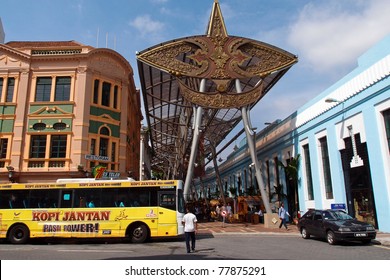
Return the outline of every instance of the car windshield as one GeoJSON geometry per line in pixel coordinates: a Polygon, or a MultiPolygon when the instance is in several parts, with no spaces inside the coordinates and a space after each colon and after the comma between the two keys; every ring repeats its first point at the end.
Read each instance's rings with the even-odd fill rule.
{"type": "Polygon", "coordinates": [[[353,219],[352,217],[343,211],[328,211],[330,212],[326,212],[333,218],[330,219],[341,220],[348,220],[353,219]]]}

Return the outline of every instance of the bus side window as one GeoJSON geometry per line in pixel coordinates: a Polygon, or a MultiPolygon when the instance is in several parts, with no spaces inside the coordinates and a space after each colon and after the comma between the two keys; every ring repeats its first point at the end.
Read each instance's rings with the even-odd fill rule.
{"type": "Polygon", "coordinates": [[[90,201],[87,205],[87,207],[92,208],[96,207],[95,206],[95,205],[93,201],[90,201]]]}
{"type": "Polygon", "coordinates": [[[86,207],[86,202],[84,197],[80,197],[79,202],[79,207],[82,208],[86,207]]]}
{"type": "MultiPolygon", "coordinates": [[[[71,190],[62,190],[61,193],[61,198],[60,205],[57,206],[60,206],[62,208],[68,208],[72,207],[73,193],[73,191],[71,190]]],[[[56,207],[55,205],[54,207],[56,207]]]]}
{"type": "Polygon", "coordinates": [[[24,200],[20,200],[17,196],[18,195],[11,194],[9,201],[9,207],[10,209],[17,208],[15,209],[21,208],[25,208],[23,204],[24,202],[24,200]]]}
{"type": "Polygon", "coordinates": [[[9,201],[9,208],[11,209],[15,208],[16,204],[16,196],[13,194],[11,194],[9,201]]]}

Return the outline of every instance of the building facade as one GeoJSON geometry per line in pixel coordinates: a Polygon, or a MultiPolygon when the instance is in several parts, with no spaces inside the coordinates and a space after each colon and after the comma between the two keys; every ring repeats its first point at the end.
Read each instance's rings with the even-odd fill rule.
{"type": "MultiPolygon", "coordinates": [[[[256,145],[257,155],[262,167],[262,178],[274,209],[277,209],[276,186],[281,186],[285,195],[283,199],[288,206],[290,213],[297,215],[298,211],[304,212],[311,208],[343,208],[356,219],[369,222],[382,232],[390,232],[390,76],[390,36],[389,35],[358,59],[358,66],[350,73],[284,120],[272,123],[256,136],[256,145]],[[297,185],[293,183],[281,165],[285,166],[297,159],[299,164],[297,185]]],[[[247,194],[258,187],[256,181],[246,143],[243,141],[236,151],[232,152],[226,160],[219,167],[223,187],[225,192],[230,195],[229,188],[234,187],[238,194],[247,194]]],[[[197,189],[207,187],[211,193],[217,192],[215,170],[210,167],[202,181],[197,183],[197,189]]]]}
{"type": "Polygon", "coordinates": [[[56,179],[88,176],[99,167],[105,171],[104,175],[111,177],[127,177],[130,171],[136,179],[139,175],[139,144],[142,115],[140,108],[140,94],[135,88],[132,66],[118,53],[109,49],[95,48],[72,41],[63,42],[9,42],[0,46],[0,180],[20,182],[51,181],[56,179]]]}

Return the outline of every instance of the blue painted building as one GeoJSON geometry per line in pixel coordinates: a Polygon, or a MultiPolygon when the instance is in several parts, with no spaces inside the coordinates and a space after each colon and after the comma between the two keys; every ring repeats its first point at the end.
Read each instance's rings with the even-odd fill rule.
{"type": "MultiPolygon", "coordinates": [[[[358,59],[358,67],[284,120],[274,122],[256,135],[256,148],[258,158],[261,164],[262,178],[272,206],[276,209],[275,186],[282,185],[286,197],[284,199],[290,211],[294,216],[299,211],[304,212],[310,208],[326,208],[343,207],[353,216],[359,220],[367,221],[383,232],[390,232],[390,60],[390,37],[389,35],[358,59]],[[279,163],[285,165],[299,157],[298,184],[295,186],[279,163]]],[[[219,167],[223,188],[228,195],[233,195],[230,190],[236,191],[236,195],[251,193],[258,188],[245,138],[240,144],[219,167]]],[[[217,189],[214,169],[210,166],[206,171],[206,176],[196,183],[196,187],[206,193],[215,193],[217,189]]]]}

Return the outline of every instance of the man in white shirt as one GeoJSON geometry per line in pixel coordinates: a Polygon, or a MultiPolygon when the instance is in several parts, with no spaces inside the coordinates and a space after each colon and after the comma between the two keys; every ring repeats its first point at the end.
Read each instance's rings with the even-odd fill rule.
{"type": "Polygon", "coordinates": [[[184,226],[185,237],[187,253],[191,253],[190,246],[190,239],[191,241],[191,248],[193,253],[195,250],[195,236],[197,229],[197,220],[196,216],[192,213],[188,206],[186,209],[187,213],[183,216],[182,223],[184,226]]]}

